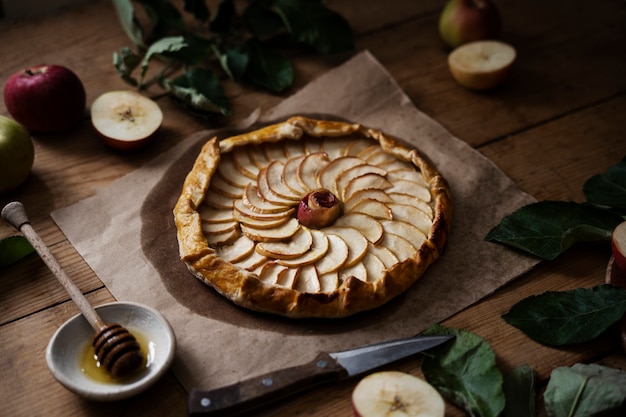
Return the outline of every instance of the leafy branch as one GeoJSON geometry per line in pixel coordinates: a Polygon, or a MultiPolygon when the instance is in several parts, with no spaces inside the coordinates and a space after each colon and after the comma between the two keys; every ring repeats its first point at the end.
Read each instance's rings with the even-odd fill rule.
{"type": "Polygon", "coordinates": [[[114,0],[114,5],[123,30],[134,45],[134,50],[126,46],[113,54],[113,63],[122,80],[133,87],[144,89],[156,83],[173,98],[182,103],[192,112],[204,116],[214,113],[229,115],[230,107],[221,85],[221,77],[226,77],[237,83],[248,83],[273,93],[283,92],[293,84],[293,66],[277,47],[305,45],[321,53],[336,53],[353,49],[353,34],[346,20],[326,7],[323,0],[249,0],[239,13],[234,0],[221,0],[214,10],[210,10],[204,0],[182,0],[182,11],[169,0],[114,0]],[[147,77],[156,61],[160,67],[153,76],[147,77]]]}

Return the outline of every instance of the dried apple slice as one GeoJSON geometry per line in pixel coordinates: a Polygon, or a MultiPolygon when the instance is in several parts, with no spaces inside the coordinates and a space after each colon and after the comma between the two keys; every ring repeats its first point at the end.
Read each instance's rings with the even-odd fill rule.
{"type": "Polygon", "coordinates": [[[337,179],[340,174],[358,165],[362,165],[363,161],[357,157],[351,156],[346,156],[344,157],[340,157],[332,161],[326,165],[319,171],[317,179],[318,185],[319,187],[328,189],[336,195],[340,195],[337,188],[337,179]]]}
{"type": "Polygon", "coordinates": [[[329,162],[327,154],[320,152],[316,152],[308,155],[303,159],[297,171],[297,177],[302,187],[309,191],[319,188],[317,182],[317,175],[329,162]]]}
{"type": "Polygon", "coordinates": [[[315,265],[320,275],[325,275],[333,272],[337,272],[346,262],[348,258],[349,250],[346,242],[339,236],[332,234],[328,234],[326,235],[329,245],[329,247],[324,257],[318,260],[315,265]]]}
{"type": "Polygon", "coordinates": [[[291,267],[310,265],[322,259],[328,252],[330,245],[328,237],[323,233],[317,230],[310,230],[312,237],[312,244],[309,250],[302,255],[296,258],[278,260],[277,262],[281,265],[291,267]]]}
{"type": "Polygon", "coordinates": [[[234,263],[246,258],[254,252],[255,246],[255,242],[244,235],[240,235],[231,245],[224,245],[217,248],[217,254],[224,259],[232,263],[234,263]]]}
{"type": "Polygon", "coordinates": [[[286,200],[291,201],[296,203],[300,201],[301,195],[292,191],[283,180],[283,172],[285,164],[281,161],[272,161],[267,167],[266,177],[268,186],[274,194],[286,200]]]}
{"type": "Polygon", "coordinates": [[[391,220],[393,217],[392,212],[388,205],[378,200],[367,198],[368,199],[361,200],[350,209],[349,213],[361,213],[369,215],[377,219],[386,219],[391,220]]]}
{"type": "Polygon", "coordinates": [[[289,239],[301,228],[300,223],[294,218],[290,218],[287,222],[283,223],[278,226],[271,228],[255,228],[251,226],[243,224],[240,226],[243,233],[252,239],[258,242],[277,242],[289,239]]]}
{"type": "Polygon", "coordinates": [[[348,258],[344,264],[345,267],[349,267],[354,265],[360,261],[367,251],[368,241],[363,234],[356,229],[349,227],[330,227],[321,230],[325,233],[337,235],[344,240],[348,247],[348,258]]]}
{"type": "Polygon", "coordinates": [[[393,187],[393,184],[383,176],[373,173],[369,173],[353,179],[349,182],[344,191],[343,196],[343,201],[349,200],[355,192],[367,189],[373,189],[386,190],[393,187]]]}
{"type": "Polygon", "coordinates": [[[411,224],[418,228],[425,235],[429,233],[432,227],[432,220],[421,210],[412,206],[401,204],[393,203],[388,205],[392,211],[394,220],[406,222],[411,224]]]}
{"type": "Polygon", "coordinates": [[[343,215],[335,221],[335,226],[341,226],[354,228],[362,233],[368,241],[375,244],[381,240],[384,232],[383,228],[379,221],[370,215],[356,212],[352,212],[343,215]]]}
{"type": "Polygon", "coordinates": [[[389,233],[394,234],[400,236],[404,238],[412,244],[415,248],[419,248],[423,243],[426,239],[426,235],[416,227],[409,223],[401,221],[395,221],[381,220],[381,224],[385,230],[385,234],[389,233]]]}
{"type": "Polygon", "coordinates": [[[348,185],[351,180],[366,174],[371,174],[369,173],[377,174],[381,176],[386,176],[387,172],[383,169],[379,167],[365,163],[361,163],[342,172],[338,175],[336,180],[336,184],[338,195],[343,195],[345,189],[348,185]]]}
{"type": "Polygon", "coordinates": [[[276,259],[288,259],[300,257],[309,250],[313,242],[312,234],[308,228],[300,227],[290,240],[278,242],[261,242],[257,244],[256,249],[260,254],[276,259]]]}
{"type": "Polygon", "coordinates": [[[297,291],[305,293],[319,293],[321,288],[318,273],[314,266],[306,265],[301,267],[297,269],[297,273],[295,277],[295,281],[293,287],[297,291]]]}

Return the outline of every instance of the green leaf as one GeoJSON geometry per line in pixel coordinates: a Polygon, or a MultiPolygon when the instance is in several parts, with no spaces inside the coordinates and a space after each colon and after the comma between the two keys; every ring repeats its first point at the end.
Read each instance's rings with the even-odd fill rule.
{"type": "Polygon", "coordinates": [[[311,46],[323,53],[332,53],[348,51],[354,48],[352,31],[348,23],[338,14],[326,8],[323,2],[319,0],[274,0],[274,7],[283,20],[288,31],[295,40],[311,46]]]}
{"type": "Polygon", "coordinates": [[[118,73],[125,82],[133,86],[138,86],[139,84],[138,80],[131,75],[134,70],[138,67],[141,62],[141,57],[135,54],[127,47],[123,47],[119,53],[114,52],[113,57],[113,63],[118,73]]]}
{"type": "Polygon", "coordinates": [[[285,31],[287,29],[279,15],[268,7],[264,7],[261,2],[253,1],[249,5],[244,11],[243,16],[244,21],[247,28],[254,36],[260,39],[266,39],[285,31]]]}
{"type": "Polygon", "coordinates": [[[223,92],[217,77],[212,71],[201,68],[193,68],[172,81],[168,80],[164,80],[164,87],[172,96],[186,104],[190,109],[196,113],[205,115],[208,113],[221,113],[227,116],[230,111],[228,102],[223,92]]]}
{"type": "Polygon", "coordinates": [[[139,47],[145,47],[142,28],[136,19],[135,16],[133,4],[131,0],[114,0],[113,3],[115,7],[118,18],[123,30],[132,42],[139,47]]]}
{"type": "Polygon", "coordinates": [[[214,14],[209,27],[211,31],[219,33],[230,33],[233,29],[236,16],[236,11],[235,6],[233,0],[220,0],[216,13],[214,14]]]}
{"type": "Polygon", "coordinates": [[[590,417],[616,415],[626,415],[626,372],[615,369],[593,364],[588,365],[576,364],[570,368],[560,367],[553,370],[544,394],[544,400],[546,411],[549,417],[590,417]]]}
{"type": "Polygon", "coordinates": [[[183,0],[183,7],[185,11],[191,13],[195,19],[201,22],[204,22],[208,20],[210,16],[210,12],[206,4],[205,0],[183,0]]]}
{"type": "Polygon", "coordinates": [[[147,51],[142,62],[142,81],[148,69],[148,66],[151,59],[156,56],[161,56],[169,59],[173,59],[188,65],[193,65],[201,62],[207,59],[212,53],[212,46],[210,42],[202,39],[189,36],[175,36],[162,38],[157,41],[150,46],[147,51]]]}
{"type": "Polygon", "coordinates": [[[623,221],[622,217],[612,212],[591,205],[572,202],[548,201],[543,201],[524,206],[501,220],[500,224],[489,231],[484,240],[503,243],[525,251],[544,259],[552,260],[576,243],[588,241],[609,240],[614,228],[623,221]]]}
{"type": "Polygon", "coordinates": [[[167,36],[172,33],[177,33],[184,30],[185,24],[183,17],[179,10],[168,0],[140,0],[140,2],[144,7],[145,11],[152,21],[152,38],[156,39],[167,36]]]}
{"type": "Polygon", "coordinates": [[[4,267],[16,262],[28,255],[34,252],[34,248],[30,244],[24,236],[12,236],[0,239],[0,267],[4,267]]]}
{"type": "Polygon", "coordinates": [[[528,297],[515,304],[502,318],[508,323],[516,327],[533,339],[545,345],[558,346],[584,342],[594,339],[622,317],[626,311],[626,289],[604,284],[590,289],[579,288],[563,292],[550,291],[545,293],[528,297]]]}
{"type": "Polygon", "coordinates": [[[535,374],[533,369],[527,365],[522,365],[504,376],[504,380],[503,387],[506,403],[503,417],[534,417],[536,414],[536,401],[535,374]]]}
{"type": "Polygon", "coordinates": [[[272,92],[281,92],[291,86],[293,82],[293,70],[290,62],[276,51],[259,42],[257,39],[253,38],[246,43],[249,60],[245,75],[253,83],[272,92]]]}
{"type": "Polygon", "coordinates": [[[605,173],[593,176],[585,182],[583,189],[588,201],[591,203],[615,208],[626,209],[626,160],[622,160],[621,162],[609,168],[605,173]]]}
{"type": "Polygon", "coordinates": [[[231,79],[237,82],[241,81],[248,65],[248,54],[246,50],[237,46],[233,46],[220,50],[214,47],[214,51],[218,58],[222,68],[231,79]]]}
{"type": "Polygon", "coordinates": [[[448,334],[456,335],[455,340],[425,352],[422,364],[422,370],[427,380],[446,398],[465,410],[472,417],[496,417],[504,410],[505,400],[502,388],[503,380],[502,375],[496,366],[495,355],[490,347],[483,339],[476,335],[462,330],[448,328],[438,325],[433,325],[423,333],[427,335],[448,334]]]}

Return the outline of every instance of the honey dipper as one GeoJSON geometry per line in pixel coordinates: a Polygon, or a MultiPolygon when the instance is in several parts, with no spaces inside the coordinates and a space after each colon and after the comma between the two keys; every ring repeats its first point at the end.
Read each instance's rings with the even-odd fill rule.
{"type": "Polygon", "coordinates": [[[101,318],[80,290],[68,276],[40,237],[31,225],[22,202],[11,202],[2,209],[1,216],[11,225],[21,232],[37,252],[57,279],[63,286],[82,314],[96,332],[93,341],[93,345],[96,356],[102,367],[113,376],[117,378],[122,378],[137,370],[144,360],[139,345],[136,339],[129,331],[119,324],[106,324],[101,318]]]}

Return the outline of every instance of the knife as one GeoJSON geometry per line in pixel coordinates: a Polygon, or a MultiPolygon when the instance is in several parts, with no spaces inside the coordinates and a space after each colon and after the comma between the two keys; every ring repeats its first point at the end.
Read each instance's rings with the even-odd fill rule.
{"type": "Polygon", "coordinates": [[[227,386],[208,391],[193,389],[190,394],[188,404],[189,417],[228,416],[235,416],[261,407],[321,384],[352,377],[428,349],[435,347],[452,339],[455,335],[436,335],[432,336],[419,336],[400,339],[359,347],[343,351],[330,353],[321,353],[313,360],[305,364],[283,369],[258,376],[227,386]]]}

